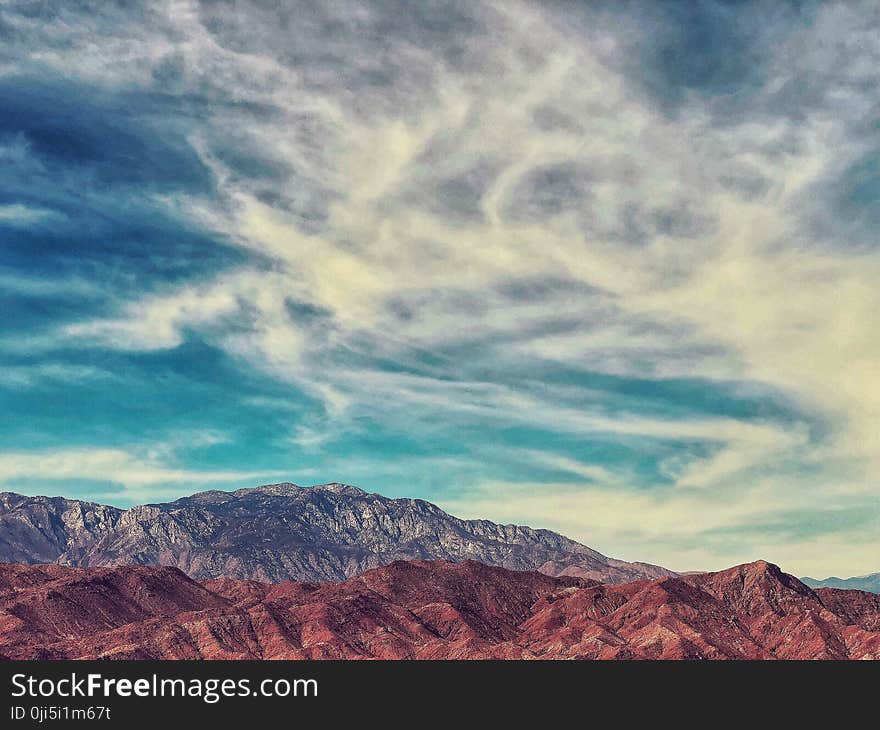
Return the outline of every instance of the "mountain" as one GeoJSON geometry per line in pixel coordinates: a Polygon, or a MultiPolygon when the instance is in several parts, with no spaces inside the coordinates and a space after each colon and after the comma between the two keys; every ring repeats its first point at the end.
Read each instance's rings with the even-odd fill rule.
{"type": "Polygon", "coordinates": [[[340,583],[264,583],[226,578],[196,582],[174,567],[71,568],[64,566],[0,565],[0,654],[16,659],[769,659],[880,659],[880,596],[854,590],[812,589],[763,560],[719,572],[608,585],[577,577],[551,577],[539,572],[512,571],[476,562],[397,561],[340,583]]]}
{"type": "Polygon", "coordinates": [[[113,507],[59,497],[29,497],[7,492],[0,492],[0,561],[32,563],[55,562],[63,553],[71,562],[89,546],[116,526],[123,511],[113,507]]]}
{"type": "Polygon", "coordinates": [[[100,567],[131,564],[175,566],[196,579],[227,577],[265,581],[340,581],[395,560],[441,559],[459,562],[468,559],[516,570],[538,570],[547,574],[583,577],[614,583],[675,574],[659,566],[615,560],[552,531],[455,518],[429,502],[413,499],[391,499],[346,485],[330,484],[305,488],[285,483],[229,492],[209,491],[164,504],[141,505],[125,510],[61,498],[27,497],[7,493],[0,495],[0,561],[32,563],[53,562],[69,566],[100,567]]]}
{"type": "Polygon", "coordinates": [[[875,573],[843,579],[836,577],[831,577],[821,580],[806,577],[801,579],[804,583],[813,588],[821,588],[826,587],[830,588],[849,589],[864,591],[880,594],[880,573],[875,573]]]}

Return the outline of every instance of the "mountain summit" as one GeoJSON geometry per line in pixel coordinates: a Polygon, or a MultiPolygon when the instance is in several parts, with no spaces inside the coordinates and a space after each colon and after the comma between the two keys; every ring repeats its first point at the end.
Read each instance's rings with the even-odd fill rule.
{"type": "Polygon", "coordinates": [[[29,497],[8,493],[0,493],[0,562],[54,563],[72,566],[103,567],[129,564],[175,566],[197,580],[224,577],[268,581],[339,581],[397,560],[470,560],[515,570],[537,570],[547,574],[581,577],[612,584],[676,574],[654,565],[616,560],[552,531],[480,520],[461,520],[426,501],[415,499],[391,499],[340,483],[301,487],[287,482],[228,492],[208,491],[167,503],[140,505],[127,510],[57,497],[29,497]]]}

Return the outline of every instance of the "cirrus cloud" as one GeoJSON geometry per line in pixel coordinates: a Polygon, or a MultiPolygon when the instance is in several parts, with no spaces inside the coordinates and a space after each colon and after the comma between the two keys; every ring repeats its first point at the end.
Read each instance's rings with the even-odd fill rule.
{"type": "MultiPolygon", "coordinates": [[[[96,155],[95,169],[141,191],[152,207],[242,254],[238,261],[120,293],[98,312],[48,323],[40,341],[45,351],[117,351],[135,359],[182,351],[196,341],[310,401],[277,406],[277,396],[250,401],[290,419],[278,460],[321,458],[329,465],[362,446],[397,464],[411,458],[410,479],[427,457],[450,465],[449,503],[471,514],[556,525],[557,481],[537,479],[538,471],[559,473],[581,488],[564,527],[581,536],[599,518],[598,549],[633,557],[712,567],[774,551],[793,569],[815,572],[816,545],[840,544],[852,533],[853,546],[834,557],[837,572],[876,571],[876,549],[862,540],[864,522],[841,520],[833,537],[814,538],[808,529],[758,538],[744,527],[796,519],[808,525],[839,505],[873,515],[880,458],[880,340],[873,335],[880,257],[867,201],[876,196],[878,59],[877,13],[869,4],[831,4],[796,10],[749,2],[735,17],[723,4],[700,3],[687,13],[635,3],[564,8],[530,2],[411,4],[348,1],[319,6],[296,3],[278,9],[239,3],[167,2],[134,12],[106,8],[89,16],[65,8],[38,19],[11,11],[7,20],[19,58],[3,73],[53,76],[97,89],[91,103],[115,110],[121,97],[135,104],[126,143],[152,152],[152,132],[169,143],[167,166],[151,154],[141,181],[119,169],[119,157],[78,148],[77,170],[96,155]],[[154,121],[144,99],[160,104],[166,115],[154,121]],[[519,499],[518,482],[535,493],[519,499]]],[[[46,129],[33,126],[29,143],[8,142],[24,171],[55,163],[44,147],[46,129]]]]}

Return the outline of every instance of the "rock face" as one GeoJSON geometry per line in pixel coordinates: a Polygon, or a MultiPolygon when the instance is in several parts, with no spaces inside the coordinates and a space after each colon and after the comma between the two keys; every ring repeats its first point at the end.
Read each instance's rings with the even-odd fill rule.
{"type": "Polygon", "coordinates": [[[116,526],[122,511],[117,508],[58,497],[27,497],[12,493],[0,492],[0,560],[10,562],[38,563],[43,562],[53,562],[63,554],[68,556],[67,560],[74,560],[88,547],[116,526]]]}
{"type": "Polygon", "coordinates": [[[286,483],[230,492],[210,491],[165,504],[136,506],[126,511],[64,499],[3,494],[0,500],[0,562],[55,562],[65,565],[91,567],[135,564],[176,566],[195,579],[226,577],[267,581],[339,581],[393,561],[419,559],[472,560],[517,570],[537,570],[616,583],[675,574],[655,565],[618,561],[551,531],[453,517],[427,501],[408,499],[390,499],[339,483],[305,488],[286,483]]]}
{"type": "Polygon", "coordinates": [[[801,579],[804,583],[813,588],[832,588],[857,590],[880,594],[880,573],[873,573],[865,575],[843,579],[836,577],[831,577],[821,580],[806,577],[801,579]]]}
{"type": "Polygon", "coordinates": [[[551,577],[538,572],[515,572],[474,562],[398,561],[341,583],[260,583],[226,578],[197,582],[175,568],[120,567],[79,569],[60,566],[0,565],[0,653],[13,659],[366,659],[880,659],[880,597],[865,592],[824,589],[816,592],[763,560],[716,573],[607,585],[576,577],[551,577]]]}

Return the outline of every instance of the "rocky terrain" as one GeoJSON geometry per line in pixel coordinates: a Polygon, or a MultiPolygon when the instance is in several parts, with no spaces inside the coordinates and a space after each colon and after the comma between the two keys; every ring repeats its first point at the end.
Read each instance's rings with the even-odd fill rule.
{"type": "Polygon", "coordinates": [[[837,577],[830,577],[825,579],[819,580],[808,577],[800,579],[806,584],[813,588],[829,588],[850,589],[870,592],[880,594],[880,573],[874,573],[865,575],[842,579],[837,577]]]}
{"type": "Polygon", "coordinates": [[[92,567],[124,565],[176,566],[195,579],[226,577],[266,581],[340,581],[395,560],[429,559],[470,560],[517,570],[537,570],[548,574],[584,577],[614,583],[675,574],[658,566],[615,560],[554,532],[511,525],[500,525],[484,520],[460,520],[424,500],[391,499],[346,485],[331,484],[305,488],[285,483],[229,492],[209,491],[165,504],[142,505],[126,510],[60,498],[0,494],[0,561],[92,567]]]}
{"type": "Polygon", "coordinates": [[[0,492],[0,560],[8,562],[40,563],[53,562],[64,554],[67,561],[72,561],[99,538],[114,528],[123,510],[112,507],[58,497],[30,497],[7,492],[0,492]]]}
{"type": "Polygon", "coordinates": [[[551,577],[538,572],[517,572],[473,562],[399,561],[339,583],[268,583],[224,578],[196,582],[174,567],[71,568],[64,566],[0,565],[0,654],[16,659],[367,659],[880,659],[880,596],[864,592],[810,588],[763,560],[718,572],[609,585],[577,577],[551,577]]]}

